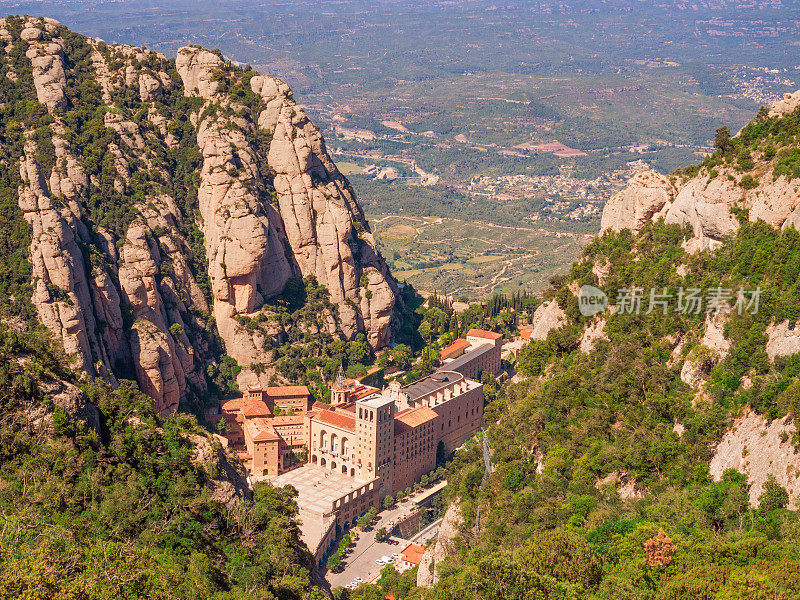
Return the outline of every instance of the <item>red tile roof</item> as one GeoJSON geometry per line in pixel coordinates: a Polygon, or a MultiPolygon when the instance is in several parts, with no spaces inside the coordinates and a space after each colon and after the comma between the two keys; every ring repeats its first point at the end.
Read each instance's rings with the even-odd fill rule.
{"type": "Polygon", "coordinates": [[[404,549],[401,553],[402,559],[412,564],[417,565],[419,564],[421,560],[425,550],[424,546],[417,544],[412,543],[404,549]]]}
{"type": "Polygon", "coordinates": [[[437,418],[439,414],[424,405],[416,408],[403,410],[395,416],[395,420],[403,423],[412,428],[416,427],[433,420],[437,418]]]}
{"type": "Polygon", "coordinates": [[[448,346],[440,350],[440,358],[443,360],[450,358],[454,358],[462,354],[464,350],[470,346],[470,343],[466,339],[458,338],[448,346]]]}
{"type": "Polygon", "coordinates": [[[467,337],[477,337],[494,340],[500,339],[503,337],[502,334],[490,331],[477,329],[471,329],[466,333],[467,337]]]}
{"type": "Polygon", "coordinates": [[[264,391],[267,396],[272,397],[301,396],[310,396],[310,392],[307,386],[273,386],[271,387],[267,387],[264,391]]]}
{"type": "Polygon", "coordinates": [[[345,382],[347,386],[349,399],[353,401],[360,400],[380,391],[380,389],[366,384],[362,384],[360,381],[353,379],[346,379],[345,382]]]}
{"type": "Polygon", "coordinates": [[[317,415],[316,419],[321,422],[354,432],[355,432],[355,417],[336,411],[336,412],[328,410],[323,410],[317,415]]]}
{"type": "Polygon", "coordinates": [[[264,441],[276,441],[280,439],[272,426],[267,419],[257,418],[246,422],[246,426],[253,440],[257,442],[264,441]]]}
{"type": "Polygon", "coordinates": [[[241,396],[227,401],[223,403],[221,407],[223,411],[235,412],[241,409],[242,404],[244,400],[241,396]]]}
{"type": "Polygon", "coordinates": [[[272,412],[269,408],[266,403],[260,400],[249,400],[244,402],[241,409],[241,413],[246,417],[244,418],[268,417],[272,416],[272,412]]]}

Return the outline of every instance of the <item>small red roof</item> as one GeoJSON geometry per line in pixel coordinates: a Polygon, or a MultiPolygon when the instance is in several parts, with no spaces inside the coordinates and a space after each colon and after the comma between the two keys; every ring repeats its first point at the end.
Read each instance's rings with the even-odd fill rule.
{"type": "Polygon", "coordinates": [[[494,340],[500,339],[503,337],[502,334],[490,331],[477,329],[471,329],[466,333],[467,337],[477,337],[494,340]]]}
{"type": "Polygon", "coordinates": [[[341,412],[336,412],[328,410],[323,410],[317,415],[316,419],[324,423],[355,432],[355,417],[341,412]]]}
{"type": "Polygon", "coordinates": [[[251,436],[252,440],[256,442],[263,441],[275,441],[280,439],[268,419],[257,418],[246,422],[246,426],[251,436]]]}
{"type": "Polygon", "coordinates": [[[401,553],[402,559],[412,564],[417,565],[420,563],[425,550],[424,546],[417,544],[412,543],[404,549],[401,553]]]}
{"type": "Polygon", "coordinates": [[[310,396],[310,392],[307,386],[297,386],[277,386],[267,387],[264,391],[267,396],[272,397],[299,396],[310,396]]]}
{"type": "Polygon", "coordinates": [[[458,338],[446,347],[440,350],[440,357],[443,361],[448,358],[454,358],[460,355],[464,350],[470,346],[470,342],[462,338],[458,338]]]}
{"type": "Polygon", "coordinates": [[[239,397],[227,401],[223,403],[221,407],[223,411],[234,412],[240,410],[244,401],[243,397],[239,397]]]}

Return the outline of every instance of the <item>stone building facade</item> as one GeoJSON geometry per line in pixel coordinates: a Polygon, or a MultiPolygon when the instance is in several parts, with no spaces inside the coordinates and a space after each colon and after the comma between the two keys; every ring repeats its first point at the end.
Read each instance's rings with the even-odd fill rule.
{"type": "Polygon", "coordinates": [[[470,329],[464,338],[458,338],[451,344],[440,351],[440,358],[443,364],[440,370],[455,371],[467,377],[480,380],[482,373],[487,372],[498,375],[501,371],[502,334],[484,330],[470,329]]]}
{"type": "Polygon", "coordinates": [[[242,396],[225,402],[221,408],[226,427],[226,436],[231,446],[239,451],[239,455],[251,475],[257,477],[275,476],[297,464],[296,455],[304,450],[308,443],[307,415],[311,405],[311,396],[307,386],[282,386],[259,389],[246,389],[242,396]]]}
{"type": "Polygon", "coordinates": [[[318,560],[324,560],[335,537],[372,506],[379,507],[383,499],[409,487],[436,468],[437,451],[451,452],[483,426],[483,397],[481,384],[457,372],[442,371],[404,388],[394,384],[384,391],[344,378],[341,371],[331,387],[331,404],[312,403],[298,390],[282,389],[247,390],[244,397],[227,402],[223,407],[225,418],[241,427],[241,435],[233,426],[229,430],[229,440],[243,447],[241,455],[253,477],[269,477],[273,485],[292,485],[297,488],[303,537],[318,560]],[[301,450],[307,450],[307,463],[298,467],[294,459],[301,450]],[[275,416],[275,408],[292,413],[275,416]]]}

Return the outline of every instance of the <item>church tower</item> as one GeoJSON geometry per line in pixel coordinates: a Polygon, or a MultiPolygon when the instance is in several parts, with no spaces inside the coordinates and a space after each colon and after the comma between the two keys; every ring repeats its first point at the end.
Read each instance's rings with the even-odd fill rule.
{"type": "Polygon", "coordinates": [[[348,401],[348,387],[341,364],[337,374],[337,375],[331,387],[331,406],[335,406],[343,404],[348,401]]]}

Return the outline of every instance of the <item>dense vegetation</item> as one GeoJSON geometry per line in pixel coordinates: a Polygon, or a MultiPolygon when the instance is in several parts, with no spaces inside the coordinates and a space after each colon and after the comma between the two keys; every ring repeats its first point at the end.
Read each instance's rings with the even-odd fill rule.
{"type": "MultiPolygon", "coordinates": [[[[800,235],[795,229],[779,230],[740,214],[741,229],[717,251],[688,255],[680,245],[692,232],[660,222],[649,224],[639,235],[608,233],[594,240],[566,277],[554,277],[544,298],[554,298],[568,315],[568,323],[542,340],[525,345],[516,364],[527,380],[502,387],[488,381],[486,416],[495,472],[481,490],[484,468],[479,444],[468,445],[449,466],[447,496],[464,511],[459,545],[439,567],[441,581],[428,592],[411,586],[399,589],[398,598],[486,599],[573,598],[707,599],[718,598],[795,598],[798,585],[800,524],[783,487],[769,479],[756,508],[750,506],[747,477],[729,469],[718,482],[711,479],[708,466],[714,444],[746,406],[770,419],[800,414],[800,359],[797,355],[770,362],[765,351],[767,323],[800,318],[797,299],[800,264],[800,235]],[[666,315],[659,308],[646,315],[650,287],[676,292],[681,287],[708,289],[719,287],[733,290],[762,288],[758,312],[736,310],[726,319],[725,332],[732,345],[724,359],[699,343],[706,315],[676,311],[676,298],[666,315]],[[581,315],[570,283],[599,285],[614,304],[620,290],[637,286],[646,290],[641,312],[605,314],[607,340],[597,340],[589,355],[578,349],[579,336],[590,319],[581,315]],[[678,377],[686,358],[699,362],[707,393],[699,394],[678,377]],[[600,286],[593,266],[608,265],[609,277],[600,286]],[[637,494],[622,500],[616,489],[625,482],[637,494]],[[474,530],[480,506],[480,533],[474,530]]],[[[373,587],[353,592],[356,598],[378,597],[373,587]]],[[[435,301],[428,319],[447,306],[435,301]]],[[[784,440],[800,447],[800,434],[784,440]]]]}
{"type": "Polygon", "coordinates": [[[210,481],[220,477],[227,457],[220,447],[215,448],[215,459],[200,465],[193,456],[193,438],[205,435],[191,416],[181,415],[159,420],[152,412],[150,399],[128,384],[114,391],[101,383],[85,383],[86,396],[100,411],[97,429],[67,402],[52,395],[62,380],[75,380],[64,358],[53,351],[42,332],[17,333],[2,326],[0,330],[0,481],[0,505],[5,519],[0,538],[0,598],[99,598],[322,598],[309,577],[310,558],[299,543],[297,526],[291,521],[297,509],[290,491],[257,486],[251,498],[226,507],[211,498],[210,481]]]}
{"type": "Polygon", "coordinates": [[[789,180],[800,178],[800,109],[785,115],[770,116],[768,107],[762,106],[755,119],[744,127],[735,137],[731,137],[729,129],[723,126],[716,130],[714,144],[716,149],[698,165],[690,165],[674,173],[685,178],[692,177],[701,172],[709,176],[709,181],[720,175],[724,167],[730,171],[726,176],[746,190],[757,186],[761,177],[770,173],[773,182],[782,176],[789,180]]]}

